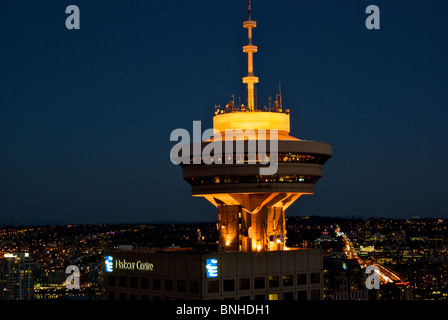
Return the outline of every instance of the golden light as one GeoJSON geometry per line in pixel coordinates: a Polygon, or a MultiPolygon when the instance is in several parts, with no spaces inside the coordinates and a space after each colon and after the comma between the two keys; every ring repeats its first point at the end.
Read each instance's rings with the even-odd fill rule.
{"type": "Polygon", "coordinates": [[[279,131],[290,132],[290,118],[289,114],[276,112],[233,112],[231,113],[227,113],[216,115],[213,119],[213,128],[221,132],[225,132],[226,129],[234,130],[238,129],[242,130],[253,129],[253,130],[262,129],[268,130],[275,129],[279,131]]]}

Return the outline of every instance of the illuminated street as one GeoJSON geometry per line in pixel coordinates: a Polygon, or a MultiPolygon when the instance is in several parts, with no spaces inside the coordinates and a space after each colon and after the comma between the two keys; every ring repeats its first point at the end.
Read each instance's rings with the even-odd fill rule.
{"type": "Polygon", "coordinates": [[[349,259],[356,259],[364,270],[368,265],[374,265],[379,268],[378,273],[380,277],[380,280],[382,284],[390,282],[391,283],[396,282],[400,282],[402,281],[399,275],[390,269],[375,261],[371,259],[367,259],[364,261],[360,258],[357,250],[354,246],[350,239],[345,233],[341,231],[339,226],[337,224],[335,230],[337,235],[342,237],[344,241],[344,252],[349,259]]]}

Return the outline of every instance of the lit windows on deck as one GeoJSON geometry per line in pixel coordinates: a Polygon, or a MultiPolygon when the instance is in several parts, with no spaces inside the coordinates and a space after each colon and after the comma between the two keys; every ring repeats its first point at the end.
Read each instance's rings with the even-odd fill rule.
{"type": "Polygon", "coordinates": [[[289,175],[279,175],[265,175],[237,176],[220,176],[198,177],[194,177],[186,179],[189,184],[193,186],[203,185],[226,184],[256,183],[305,183],[314,184],[321,177],[317,176],[311,176],[289,175]]]}
{"type": "MultiPolygon", "coordinates": [[[[256,164],[260,162],[260,155],[254,154],[245,153],[243,154],[235,153],[228,155],[224,154],[216,157],[212,154],[211,156],[206,156],[202,158],[198,156],[191,157],[190,161],[190,165],[194,165],[196,161],[197,162],[201,161],[200,165],[201,164],[211,163],[212,160],[211,157],[214,157],[214,162],[218,163],[247,164],[252,162],[255,160],[256,164]]],[[[298,153],[288,152],[286,153],[278,153],[277,156],[278,162],[285,163],[289,162],[294,163],[302,163],[319,164],[323,165],[330,157],[329,155],[321,154],[312,154],[298,153]]],[[[265,163],[272,160],[268,152],[261,160],[265,163]]]]}

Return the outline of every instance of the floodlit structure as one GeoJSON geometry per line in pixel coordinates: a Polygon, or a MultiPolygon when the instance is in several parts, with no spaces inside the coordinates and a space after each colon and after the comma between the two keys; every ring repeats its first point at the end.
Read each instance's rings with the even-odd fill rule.
{"type": "Polygon", "coordinates": [[[204,197],[218,208],[218,227],[220,234],[220,251],[269,251],[286,250],[285,210],[302,195],[314,194],[314,184],[322,177],[324,164],[332,155],[332,146],[327,143],[297,139],[290,135],[290,109],[284,109],[282,104],[281,87],[273,104],[270,100],[268,106],[258,109],[256,101],[255,85],[259,80],[254,74],[253,54],[257,52],[257,47],[252,42],[253,29],[258,25],[251,18],[249,0],[249,19],[243,22],[243,27],[248,30],[248,44],[243,47],[243,52],[248,54],[248,74],[243,79],[243,83],[247,85],[247,104],[235,104],[234,98],[223,108],[217,105],[213,121],[214,137],[201,143],[200,147],[190,144],[190,163],[182,164],[184,178],[192,187],[193,196],[204,197]],[[274,174],[261,174],[268,164],[277,168],[274,174]],[[258,149],[250,148],[254,142],[258,149]],[[205,149],[214,151],[204,154],[205,149]]]}

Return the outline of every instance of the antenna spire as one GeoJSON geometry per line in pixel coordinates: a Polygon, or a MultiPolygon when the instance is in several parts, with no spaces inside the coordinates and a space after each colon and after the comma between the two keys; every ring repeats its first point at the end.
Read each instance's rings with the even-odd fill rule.
{"type": "Polygon", "coordinates": [[[253,53],[257,52],[257,46],[252,45],[252,28],[256,28],[256,22],[251,19],[251,9],[250,0],[248,0],[248,6],[249,20],[243,22],[243,27],[248,29],[248,45],[243,47],[243,52],[248,53],[248,75],[243,78],[243,83],[247,84],[248,94],[248,107],[249,111],[255,111],[255,104],[254,84],[258,82],[258,77],[255,77],[253,71],[253,53]]]}
{"type": "Polygon", "coordinates": [[[249,19],[247,20],[251,20],[251,2],[252,1],[248,0],[248,15],[249,19]]]}

